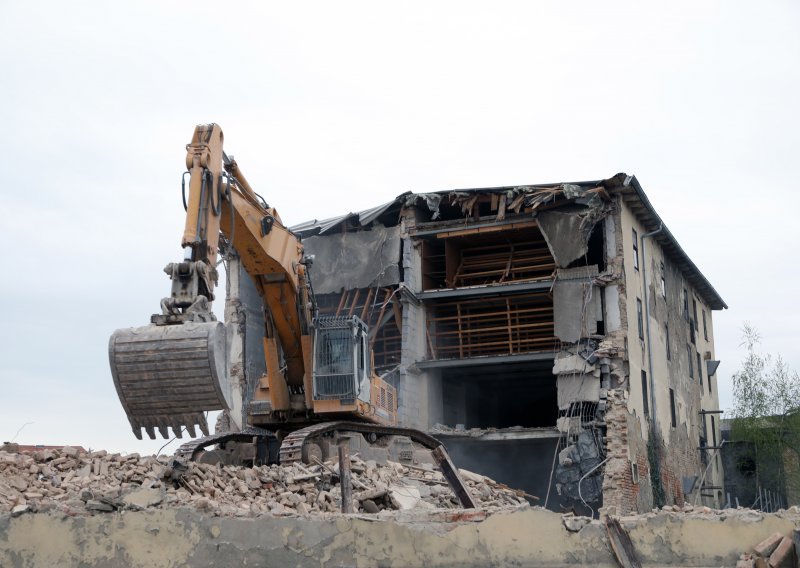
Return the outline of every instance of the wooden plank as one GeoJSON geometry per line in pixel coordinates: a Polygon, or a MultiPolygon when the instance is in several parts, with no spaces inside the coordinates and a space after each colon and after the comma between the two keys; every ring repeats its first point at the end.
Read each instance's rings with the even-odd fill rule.
{"type": "Polygon", "coordinates": [[[490,233],[517,229],[530,227],[534,227],[538,225],[537,221],[533,220],[531,221],[525,221],[514,223],[499,225],[492,225],[480,227],[475,227],[471,229],[457,229],[450,231],[439,233],[435,236],[438,238],[445,238],[465,236],[473,234],[477,234],[490,233]]]}
{"type": "Polygon", "coordinates": [[[367,322],[367,313],[371,302],[373,297],[373,292],[374,292],[373,288],[369,288],[366,301],[365,302],[360,317],[362,321],[367,322]]]}
{"type": "Polygon", "coordinates": [[[506,299],[506,305],[507,309],[506,313],[507,317],[507,322],[508,344],[508,352],[514,354],[513,337],[511,317],[511,309],[510,304],[508,299],[506,299]]]}
{"type": "Polygon", "coordinates": [[[428,345],[432,359],[437,359],[437,355],[436,350],[432,341],[432,340],[429,328],[426,325],[426,336],[428,344],[428,345]]]}
{"type": "Polygon", "coordinates": [[[506,197],[508,196],[504,193],[500,195],[498,206],[498,209],[496,217],[496,221],[502,221],[505,219],[506,209],[506,197]]]}
{"type": "Polygon", "coordinates": [[[402,315],[400,307],[396,298],[393,298],[391,301],[392,308],[394,315],[395,322],[399,333],[402,334],[402,315]]]}
{"type": "Polygon", "coordinates": [[[356,289],[354,293],[354,296],[350,307],[348,312],[348,316],[352,316],[354,312],[357,305],[361,290],[360,289],[356,289]]]}
{"type": "Polygon", "coordinates": [[[339,469],[342,500],[342,513],[348,514],[353,513],[352,487],[351,474],[351,466],[348,446],[346,442],[338,444],[339,469]]]}
{"type": "Polygon", "coordinates": [[[444,447],[441,445],[431,451],[433,457],[451,488],[455,494],[463,508],[472,509],[476,508],[476,504],[444,447]]]}
{"type": "Polygon", "coordinates": [[[635,553],[633,545],[627,532],[621,525],[617,519],[608,516],[605,522],[610,543],[616,559],[621,568],[641,568],[641,565],[635,553]]]}
{"type": "Polygon", "coordinates": [[[346,302],[346,299],[349,294],[349,290],[345,290],[341,296],[340,295],[340,300],[337,308],[335,314],[337,316],[339,316],[346,302]]]}
{"type": "Polygon", "coordinates": [[[461,312],[461,303],[456,304],[457,310],[458,339],[459,347],[459,357],[464,358],[463,345],[463,336],[461,312]]]}
{"type": "Polygon", "coordinates": [[[390,297],[391,291],[389,288],[385,288],[384,300],[383,300],[376,323],[373,329],[371,325],[370,331],[372,335],[370,339],[370,349],[374,351],[374,345],[379,331],[383,324],[383,318],[385,311],[387,305],[390,297]]]}

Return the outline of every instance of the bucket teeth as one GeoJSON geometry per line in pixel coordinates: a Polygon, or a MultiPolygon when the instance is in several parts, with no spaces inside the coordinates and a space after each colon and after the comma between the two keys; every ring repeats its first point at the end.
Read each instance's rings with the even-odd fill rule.
{"type": "Polygon", "coordinates": [[[207,423],[206,418],[203,414],[200,419],[199,424],[200,428],[204,436],[209,436],[209,431],[207,423]]]}

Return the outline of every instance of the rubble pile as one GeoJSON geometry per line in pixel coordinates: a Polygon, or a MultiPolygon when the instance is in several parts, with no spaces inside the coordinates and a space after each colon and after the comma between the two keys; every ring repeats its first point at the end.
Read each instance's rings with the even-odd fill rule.
{"type": "MultiPolygon", "coordinates": [[[[0,513],[22,514],[26,512],[61,511],[69,515],[188,505],[217,516],[301,515],[341,512],[341,492],[337,462],[263,466],[250,468],[187,462],[167,456],[150,456],[110,454],[104,451],[86,452],[68,446],[58,450],[47,449],[30,453],[11,453],[0,450],[0,513]]],[[[360,460],[357,454],[350,459],[354,511],[362,513],[379,513],[385,510],[421,508],[459,508],[458,500],[439,471],[427,464],[409,466],[394,462],[383,464],[360,460]]],[[[480,508],[527,506],[524,494],[476,474],[461,469],[463,480],[480,508]]]]}

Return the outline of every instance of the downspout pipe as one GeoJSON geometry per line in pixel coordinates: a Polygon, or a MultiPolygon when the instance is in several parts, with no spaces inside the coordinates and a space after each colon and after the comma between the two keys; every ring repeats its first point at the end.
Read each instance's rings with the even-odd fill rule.
{"type": "Polygon", "coordinates": [[[650,238],[662,232],[664,227],[662,222],[658,229],[641,235],[642,267],[642,276],[644,292],[646,337],[647,347],[651,410],[651,420],[654,433],[658,431],[655,384],[653,370],[653,359],[651,347],[650,318],[647,275],[646,239],[650,238]]]}

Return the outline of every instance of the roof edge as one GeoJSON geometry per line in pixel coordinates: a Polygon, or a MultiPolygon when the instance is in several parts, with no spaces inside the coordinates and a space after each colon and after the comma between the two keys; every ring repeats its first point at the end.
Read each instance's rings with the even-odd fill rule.
{"type": "Polygon", "coordinates": [[[662,230],[659,236],[663,235],[672,249],[672,254],[685,265],[684,271],[688,270],[695,277],[693,283],[698,291],[706,300],[711,309],[717,310],[728,309],[728,305],[683,249],[662,219],[657,213],[648,198],[636,176],[620,173],[610,179],[618,183],[606,188],[612,193],[624,193],[626,188],[630,188],[635,192],[636,196],[645,208],[649,217],[644,219],[651,226],[648,230],[653,230],[661,226],[662,230]]]}

